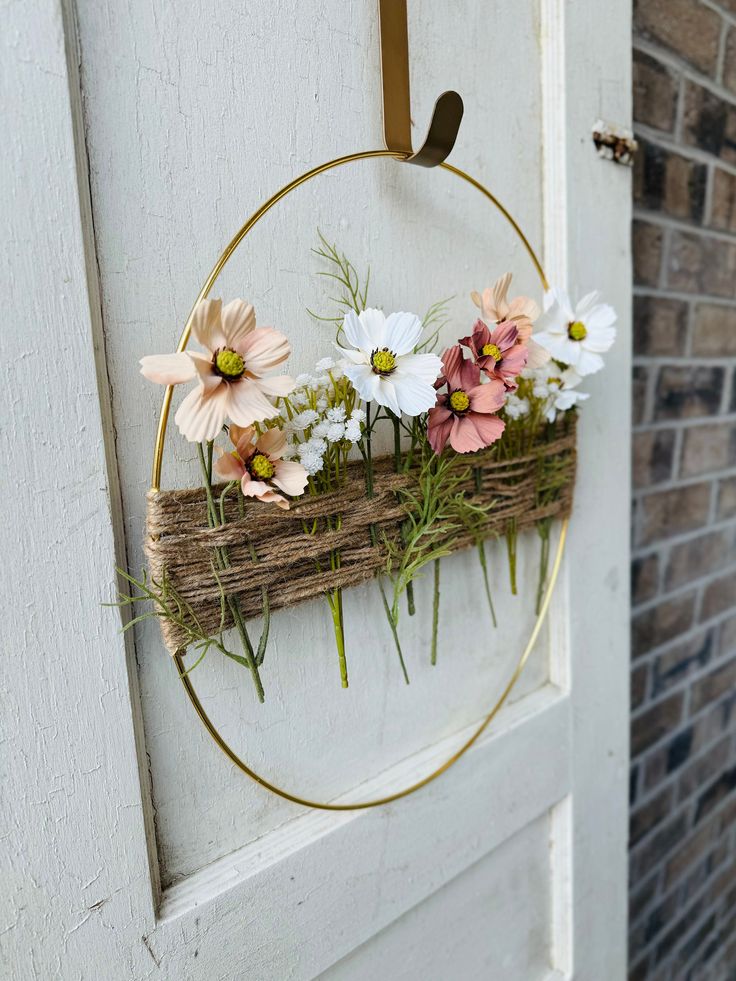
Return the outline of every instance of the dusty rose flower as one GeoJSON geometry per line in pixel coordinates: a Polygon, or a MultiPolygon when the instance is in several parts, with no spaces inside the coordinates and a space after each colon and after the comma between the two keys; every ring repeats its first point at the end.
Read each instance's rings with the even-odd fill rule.
{"type": "Polygon", "coordinates": [[[277,413],[268,396],[286,396],[294,389],[294,381],[288,376],[264,378],[264,374],[285,361],[290,353],[290,345],[283,334],[271,327],[257,328],[253,306],[238,298],[223,306],[221,299],[202,300],[196,309],[192,326],[193,337],[204,349],[204,353],[187,351],[168,355],[148,356],[141,359],[141,373],[150,380],[167,386],[197,380],[199,384],[184,399],[175,416],[175,422],[186,439],[195,442],[214,439],[228,418],[241,427],[275,417],[277,413]]]}
{"type": "Polygon", "coordinates": [[[475,322],[472,334],[460,340],[460,344],[469,348],[478,367],[491,379],[497,379],[503,382],[507,390],[514,391],[518,386],[517,378],[526,366],[528,358],[528,351],[525,345],[517,343],[518,330],[514,322],[510,321],[499,323],[492,330],[480,319],[475,322]]]}
{"type": "Polygon", "coordinates": [[[466,453],[485,448],[501,437],[506,424],[494,414],[505,404],[505,388],[502,382],[495,379],[482,384],[480,369],[473,361],[464,358],[462,349],[458,344],[444,351],[442,358],[447,391],[438,395],[438,404],[429,411],[427,438],[434,452],[440,454],[448,442],[457,453],[466,453]]]}
{"type": "Polygon", "coordinates": [[[481,295],[475,291],[471,293],[471,298],[476,306],[480,308],[482,319],[488,323],[499,323],[512,320],[518,328],[518,343],[525,345],[529,352],[527,367],[533,370],[550,360],[550,353],[532,338],[533,323],[539,318],[541,312],[538,304],[529,297],[519,296],[509,301],[507,297],[512,278],[512,273],[506,273],[490,288],[486,288],[481,295]]]}
{"type": "Polygon", "coordinates": [[[304,467],[299,463],[281,459],[286,446],[286,435],[279,429],[269,429],[254,442],[256,432],[253,427],[242,428],[235,424],[230,424],[229,433],[235,450],[229,453],[221,448],[217,448],[221,455],[215,463],[215,472],[227,481],[239,480],[244,496],[257,498],[262,501],[275,503],[283,509],[290,509],[289,501],[273,488],[277,488],[292,497],[301,495],[307,486],[308,476],[304,467]]]}

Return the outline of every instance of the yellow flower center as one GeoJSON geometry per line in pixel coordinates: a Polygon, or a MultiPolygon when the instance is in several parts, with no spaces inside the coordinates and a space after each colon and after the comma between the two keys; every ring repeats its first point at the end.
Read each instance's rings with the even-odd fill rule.
{"type": "Polygon", "coordinates": [[[569,338],[575,341],[582,341],[587,335],[587,330],[584,324],[580,321],[570,322],[568,329],[568,334],[569,338]]]}
{"type": "Polygon", "coordinates": [[[562,385],[562,381],[561,378],[557,377],[548,377],[547,382],[548,386],[549,385],[553,384],[562,385]]]}
{"type": "Polygon", "coordinates": [[[396,367],[396,355],[387,348],[373,351],[371,357],[371,364],[373,372],[380,375],[387,375],[393,372],[396,367]]]}
{"type": "Polygon", "coordinates": [[[470,401],[468,395],[462,390],[456,390],[450,394],[449,402],[452,409],[457,412],[464,412],[470,407],[470,401]]]}
{"type": "Polygon", "coordinates": [[[252,473],[260,479],[269,479],[273,477],[275,472],[275,468],[273,463],[265,455],[257,452],[251,459],[249,467],[252,473]]]}
{"type": "Polygon", "coordinates": [[[481,353],[484,356],[491,356],[495,362],[499,362],[502,358],[502,353],[497,345],[490,343],[483,346],[481,353]]]}
{"type": "Polygon", "coordinates": [[[236,352],[228,348],[224,348],[216,354],[215,361],[215,368],[218,374],[227,380],[234,380],[239,378],[244,374],[245,366],[243,358],[236,352]]]}

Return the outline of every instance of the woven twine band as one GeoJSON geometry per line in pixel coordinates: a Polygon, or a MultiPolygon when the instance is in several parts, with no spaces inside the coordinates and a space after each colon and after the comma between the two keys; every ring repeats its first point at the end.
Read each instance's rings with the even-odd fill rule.
{"type": "MultiPolygon", "coordinates": [[[[329,590],[359,585],[387,569],[387,540],[397,547],[406,507],[397,491],[417,485],[416,471],[395,474],[393,456],[374,460],[374,497],[366,497],[363,462],[349,463],[347,479],[337,491],[298,501],[287,512],[269,504],[247,501],[244,518],[240,518],[236,488],[225,497],[226,525],[208,528],[205,488],[169,491],[150,491],[147,499],[147,527],[146,550],[152,580],[160,585],[164,576],[186,602],[207,634],[218,634],[222,617],[220,585],[226,595],[236,597],[245,618],[261,615],[262,604],[261,587],[267,586],[270,609],[288,607],[320,596],[329,590]],[[230,566],[213,574],[214,548],[226,547],[230,566]],[[330,570],[330,553],[339,553],[340,568],[330,570]],[[376,544],[372,544],[371,526],[375,527],[376,544]],[[257,562],[251,556],[251,545],[255,548],[257,562]]],[[[450,533],[446,545],[452,552],[474,545],[480,538],[487,539],[532,527],[542,519],[570,515],[576,463],[575,417],[561,425],[552,441],[535,445],[527,455],[498,461],[495,449],[479,452],[467,461],[472,473],[456,488],[471,500],[494,504],[475,532],[450,533]],[[556,490],[550,501],[540,505],[540,475],[554,458],[556,490]],[[481,469],[480,491],[473,471],[481,469]]],[[[181,650],[186,635],[175,625],[164,619],[161,624],[165,645],[172,654],[181,650]]],[[[213,488],[217,499],[225,487],[213,488]]]]}

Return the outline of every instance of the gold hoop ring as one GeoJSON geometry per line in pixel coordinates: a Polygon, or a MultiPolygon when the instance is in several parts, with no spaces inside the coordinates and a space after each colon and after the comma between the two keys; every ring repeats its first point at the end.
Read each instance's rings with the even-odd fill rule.
{"type": "MultiPolygon", "coordinates": [[[[206,713],[187,673],[180,653],[174,656],[175,665],[185,690],[198,716],[214,742],[239,769],[258,784],[285,800],[310,808],[331,811],[363,810],[387,804],[407,796],[432,782],[457,762],[481,736],[508,698],[530,656],[546,617],[563,558],[569,519],[563,519],[556,551],[544,598],[529,639],[505,688],[492,708],[466,741],[442,764],[422,779],[390,795],[361,802],[337,803],[313,801],[282,789],[255,772],[228,745],[206,713]]],[[[241,242],[262,217],[289,193],[316,176],[346,164],[366,159],[379,158],[407,159],[409,155],[387,150],[362,151],[340,157],[316,167],[291,181],[269,199],[249,217],[227,246],[216,263],[196,299],[178,343],[177,352],[185,351],[190,337],[194,313],[200,301],[207,297],[223,269],[241,242]]],[[[518,224],[497,198],[483,185],[467,173],[443,161],[438,167],[455,175],[476,189],[501,213],[522,243],[540,279],[543,289],[548,290],[548,283],[542,266],[535,252],[518,224]]],[[[152,470],[152,491],[159,491],[165,437],[174,386],[168,386],[165,391],[156,437],[152,470]]]]}

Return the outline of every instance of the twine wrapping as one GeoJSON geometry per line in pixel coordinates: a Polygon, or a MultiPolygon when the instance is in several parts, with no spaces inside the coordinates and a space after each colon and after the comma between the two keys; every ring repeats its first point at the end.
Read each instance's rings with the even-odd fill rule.
{"type": "MultiPolygon", "coordinates": [[[[416,471],[394,474],[392,456],[374,459],[374,497],[366,498],[363,462],[350,463],[345,483],[336,491],[294,502],[288,512],[269,504],[248,501],[244,517],[240,519],[236,489],[225,498],[226,525],[208,528],[205,488],[148,492],[146,551],[151,579],[159,585],[165,576],[181,598],[187,602],[207,634],[217,634],[221,621],[220,583],[226,595],[237,597],[245,619],[261,615],[261,586],[267,586],[271,610],[297,605],[338,587],[346,588],[368,581],[387,568],[387,541],[399,543],[401,522],[406,513],[397,491],[416,484],[416,471]],[[214,548],[226,546],[230,566],[213,575],[214,548]],[[340,569],[330,570],[330,552],[340,551],[340,569]],[[371,543],[370,525],[376,526],[376,544],[371,543]],[[250,555],[252,543],[259,561],[250,555]]],[[[520,532],[545,518],[568,516],[571,509],[576,460],[575,417],[572,413],[549,442],[538,442],[527,455],[498,460],[495,447],[467,458],[471,473],[459,488],[472,499],[496,502],[477,530],[449,535],[448,547],[454,551],[474,545],[478,539],[502,536],[511,527],[520,532]],[[556,489],[540,504],[540,474],[554,457],[556,489]],[[481,469],[480,491],[473,471],[481,469]]],[[[181,649],[184,637],[176,625],[162,618],[161,625],[164,641],[171,654],[181,649]]],[[[218,498],[223,485],[213,489],[218,498]]]]}

